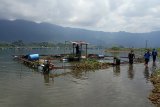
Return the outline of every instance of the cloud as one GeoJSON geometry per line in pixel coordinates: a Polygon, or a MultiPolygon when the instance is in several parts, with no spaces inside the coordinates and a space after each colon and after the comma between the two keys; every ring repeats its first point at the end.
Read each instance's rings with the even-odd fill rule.
{"type": "Polygon", "coordinates": [[[147,32],[156,30],[160,30],[160,23],[159,25],[160,17],[160,12],[159,14],[160,8],[160,1],[156,0],[1,0],[0,3],[0,18],[7,19],[22,19],[34,21],[39,22],[46,22],[60,25],[65,26],[74,27],[78,27],[86,29],[97,30],[112,32],[118,31],[137,32],[147,32]]]}

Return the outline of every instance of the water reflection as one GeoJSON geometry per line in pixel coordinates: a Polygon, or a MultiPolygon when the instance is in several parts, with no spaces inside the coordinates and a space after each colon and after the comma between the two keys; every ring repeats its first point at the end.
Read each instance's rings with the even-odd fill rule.
{"type": "Polygon", "coordinates": [[[155,61],[154,63],[153,61],[152,66],[156,67],[157,66],[155,61]]]}
{"type": "Polygon", "coordinates": [[[121,52],[110,52],[111,55],[115,57],[119,57],[120,53],[121,52]]]}
{"type": "Polygon", "coordinates": [[[44,75],[44,83],[49,83],[50,81],[50,77],[52,80],[52,82],[54,82],[54,78],[53,75],[46,74],[42,74],[44,75]]]}
{"type": "MultiPolygon", "coordinates": [[[[84,72],[72,70],[70,74],[73,75],[71,76],[77,79],[82,79],[83,80],[88,78],[89,72],[88,71],[84,71],[84,72]]],[[[94,72],[94,71],[93,70],[93,72],[94,72]]]]}
{"type": "Polygon", "coordinates": [[[150,74],[149,71],[149,67],[145,67],[144,72],[144,76],[148,83],[150,74]]]}
{"type": "Polygon", "coordinates": [[[120,74],[120,66],[114,66],[113,68],[113,72],[115,76],[119,76],[120,74]]]}
{"type": "Polygon", "coordinates": [[[49,74],[44,74],[44,81],[45,83],[49,83],[49,74]]]}
{"type": "Polygon", "coordinates": [[[128,70],[128,78],[133,79],[134,77],[135,72],[133,68],[133,65],[129,65],[128,70]]]}
{"type": "Polygon", "coordinates": [[[154,72],[156,71],[157,65],[156,63],[152,63],[152,66],[151,71],[154,72]]]}

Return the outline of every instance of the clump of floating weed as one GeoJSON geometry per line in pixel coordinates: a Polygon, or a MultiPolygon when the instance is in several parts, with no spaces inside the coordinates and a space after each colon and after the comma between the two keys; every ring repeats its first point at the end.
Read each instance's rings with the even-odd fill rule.
{"type": "Polygon", "coordinates": [[[98,69],[107,68],[109,64],[107,63],[98,62],[97,60],[84,60],[80,62],[75,64],[73,70],[80,71],[93,71],[98,69]]]}
{"type": "Polygon", "coordinates": [[[73,69],[74,70],[83,71],[94,70],[99,68],[100,66],[99,62],[98,62],[94,60],[84,60],[79,63],[76,63],[73,69]]]}

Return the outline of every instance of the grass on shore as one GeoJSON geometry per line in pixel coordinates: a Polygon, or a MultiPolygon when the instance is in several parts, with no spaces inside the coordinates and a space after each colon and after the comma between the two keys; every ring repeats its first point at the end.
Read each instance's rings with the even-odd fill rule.
{"type": "Polygon", "coordinates": [[[160,105],[160,69],[158,70],[151,75],[150,80],[153,84],[154,88],[149,96],[149,98],[152,102],[153,103],[159,105],[160,105]]]}

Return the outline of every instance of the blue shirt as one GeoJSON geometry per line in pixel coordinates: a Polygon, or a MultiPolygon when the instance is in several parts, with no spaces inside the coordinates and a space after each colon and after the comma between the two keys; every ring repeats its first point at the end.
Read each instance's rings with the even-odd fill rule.
{"type": "Polygon", "coordinates": [[[144,55],[145,60],[146,59],[150,59],[151,54],[148,52],[147,51],[144,55]]]}

